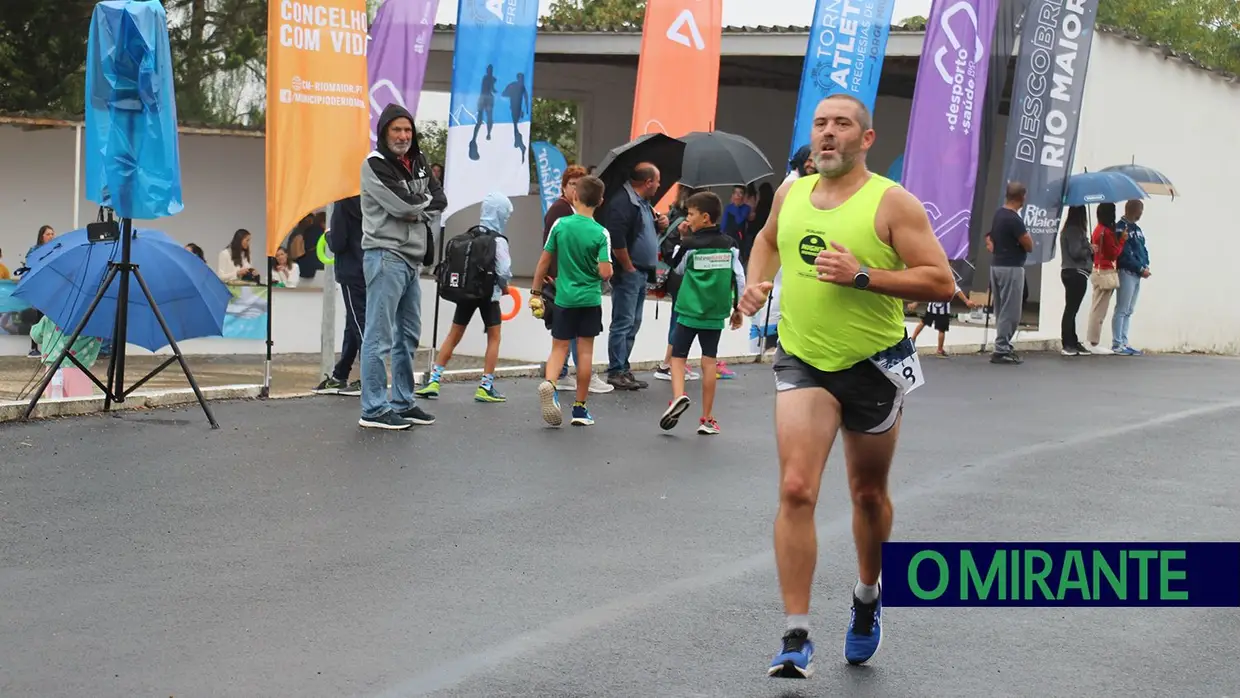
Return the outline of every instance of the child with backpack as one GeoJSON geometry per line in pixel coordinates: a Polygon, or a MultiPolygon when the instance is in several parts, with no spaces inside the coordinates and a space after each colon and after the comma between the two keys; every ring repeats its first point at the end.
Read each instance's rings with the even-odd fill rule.
{"type": "Polygon", "coordinates": [[[720,434],[720,428],[712,412],[718,377],[716,370],[719,342],[726,322],[733,330],[740,329],[742,320],[737,305],[739,295],[745,284],[745,275],[735,240],[722,233],[718,225],[724,206],[718,196],[709,191],[692,195],[688,201],[688,229],[670,264],[681,279],[674,306],[676,311],[671,364],[671,379],[674,397],[660,418],[660,428],[672,430],[692,402],[685,392],[685,364],[695,339],[702,352],[702,414],[697,432],[704,435],[720,434]]]}
{"type": "Polygon", "coordinates": [[[502,314],[499,301],[512,277],[510,249],[503,231],[513,211],[512,202],[503,194],[492,192],[485,197],[481,205],[480,224],[453,238],[446,244],[444,256],[436,270],[440,296],[456,304],[451,327],[439,352],[426,385],[414,393],[419,397],[437,399],[440,393],[440,382],[453,353],[475,313],[480,316],[487,336],[483,375],[474,396],[475,402],[490,403],[506,402],[506,397],[495,388],[495,373],[501,338],[502,314]]]}
{"type": "Polygon", "coordinates": [[[534,316],[541,319],[548,309],[541,293],[553,259],[557,266],[554,305],[552,309],[552,349],[545,368],[545,380],[537,387],[543,419],[551,426],[561,426],[563,417],[555,382],[567,360],[570,342],[575,339],[578,347],[577,381],[570,423],[579,426],[594,425],[594,420],[586,405],[590,383],[595,338],[602,332],[602,283],[612,277],[611,241],[609,232],[593,218],[594,212],[603,202],[604,184],[598,177],[586,176],[578,180],[572,214],[558,219],[552,227],[534,275],[529,306],[534,316]]]}

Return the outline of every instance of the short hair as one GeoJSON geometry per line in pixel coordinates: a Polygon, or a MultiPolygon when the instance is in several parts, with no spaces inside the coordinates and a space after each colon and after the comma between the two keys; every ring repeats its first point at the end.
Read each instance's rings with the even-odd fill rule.
{"type": "Polygon", "coordinates": [[[603,203],[604,185],[600,178],[590,175],[582,177],[578,182],[576,191],[577,199],[583,206],[590,208],[597,208],[603,203]]]}
{"type": "Polygon", "coordinates": [[[1007,184],[1005,192],[1006,201],[1013,202],[1022,200],[1026,197],[1028,190],[1026,186],[1020,182],[1014,181],[1007,184]]]}
{"type": "Polygon", "coordinates": [[[1131,215],[1143,209],[1144,205],[1142,201],[1137,199],[1127,200],[1125,207],[1125,215],[1131,215]]]}
{"type": "Polygon", "coordinates": [[[567,187],[570,182],[585,176],[588,174],[585,168],[579,165],[573,165],[566,168],[562,176],[561,183],[561,188],[563,189],[567,187]]]}
{"type": "Polygon", "coordinates": [[[630,181],[642,183],[653,181],[659,174],[658,170],[653,164],[647,163],[639,163],[633,170],[630,177],[630,181]]]}
{"type": "Polygon", "coordinates": [[[686,201],[686,209],[692,209],[704,214],[710,219],[711,223],[716,223],[720,220],[722,213],[722,203],[719,197],[715,193],[708,191],[695,193],[686,201]]]}
{"type": "Polygon", "coordinates": [[[823,102],[831,100],[843,100],[852,103],[858,112],[857,116],[857,120],[863,131],[872,129],[873,125],[872,116],[868,107],[859,99],[849,94],[843,93],[837,93],[824,98],[823,102]]]}

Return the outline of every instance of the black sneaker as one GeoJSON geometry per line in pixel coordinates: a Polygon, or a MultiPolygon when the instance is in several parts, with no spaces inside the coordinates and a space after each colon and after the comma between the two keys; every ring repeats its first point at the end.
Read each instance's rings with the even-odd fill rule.
{"type": "Polygon", "coordinates": [[[1016,365],[1022,363],[1021,359],[1014,353],[999,353],[993,354],[989,363],[996,364],[1016,365]]]}
{"type": "Polygon", "coordinates": [[[355,380],[339,391],[339,395],[344,396],[357,397],[361,395],[362,391],[361,380],[355,380]]]}
{"type": "Polygon", "coordinates": [[[412,424],[421,425],[431,425],[435,423],[435,417],[425,412],[416,405],[410,409],[399,414],[399,417],[412,424]]]}
{"type": "Polygon", "coordinates": [[[631,371],[627,371],[624,375],[626,379],[636,386],[637,390],[646,389],[650,386],[647,382],[637,379],[631,371]]]}
{"type": "Polygon", "coordinates": [[[608,376],[607,383],[611,385],[618,390],[631,391],[635,391],[640,389],[635,380],[630,374],[624,373],[616,373],[608,376]]]}
{"type": "Polygon", "coordinates": [[[345,383],[331,376],[326,376],[324,380],[316,387],[311,392],[321,395],[333,395],[340,394],[342,390],[346,387],[345,383]]]}
{"type": "Polygon", "coordinates": [[[374,418],[366,418],[364,417],[359,420],[359,426],[366,428],[389,430],[406,430],[412,427],[412,423],[391,411],[374,418]]]}

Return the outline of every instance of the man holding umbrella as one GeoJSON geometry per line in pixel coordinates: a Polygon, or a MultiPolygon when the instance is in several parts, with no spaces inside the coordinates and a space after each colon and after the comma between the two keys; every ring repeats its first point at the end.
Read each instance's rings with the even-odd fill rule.
{"type": "Polygon", "coordinates": [[[656,166],[648,162],[641,162],[634,167],[627,183],[613,192],[604,205],[599,221],[610,232],[615,270],[612,282],[612,317],[609,329],[608,346],[609,361],[607,382],[620,390],[640,390],[648,387],[647,383],[636,379],[631,370],[629,360],[642,322],[648,281],[656,268],[658,259],[658,236],[668,223],[666,216],[654,212],[652,201],[660,190],[661,174],[656,166]]]}

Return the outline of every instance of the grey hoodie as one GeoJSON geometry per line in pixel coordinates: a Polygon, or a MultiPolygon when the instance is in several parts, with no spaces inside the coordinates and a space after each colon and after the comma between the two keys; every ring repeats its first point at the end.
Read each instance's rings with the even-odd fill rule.
{"type": "Polygon", "coordinates": [[[404,161],[391,152],[387,143],[387,131],[394,119],[405,118],[413,125],[413,118],[405,108],[393,104],[385,108],[378,123],[377,149],[369,155],[361,168],[362,249],[386,249],[398,255],[415,271],[431,257],[430,243],[432,239],[430,224],[434,214],[445,209],[447,202],[440,184],[431,173],[419,146],[415,130],[413,144],[404,161]]]}

